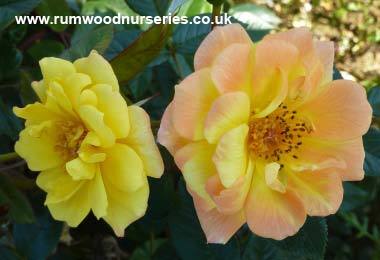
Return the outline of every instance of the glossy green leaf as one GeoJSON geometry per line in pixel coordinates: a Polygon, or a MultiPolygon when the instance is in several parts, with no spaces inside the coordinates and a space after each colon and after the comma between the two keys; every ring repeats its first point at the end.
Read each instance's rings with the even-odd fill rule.
{"type": "MultiPolygon", "coordinates": [[[[211,31],[211,25],[203,24],[196,25],[190,24],[181,24],[176,26],[173,35],[173,47],[176,52],[183,54],[190,54],[194,55],[194,54],[202,41],[211,31]]],[[[190,20],[193,18],[189,18],[190,20]]]]}
{"type": "Polygon", "coordinates": [[[77,27],[77,31],[75,32],[71,41],[71,47],[64,52],[61,57],[68,60],[72,61],[79,58],[83,57],[88,56],[91,50],[96,50],[102,54],[108,47],[112,40],[113,34],[113,25],[108,25],[92,26],[84,25],[77,27]]]}
{"type": "Polygon", "coordinates": [[[319,260],[324,258],[327,240],[327,226],[325,218],[309,217],[304,225],[297,234],[280,241],[262,238],[252,234],[248,242],[244,251],[243,259],[272,259],[276,260],[289,259],[300,259],[319,260]]]}
{"type": "Polygon", "coordinates": [[[184,4],[182,5],[178,13],[178,16],[184,16],[191,17],[197,15],[209,13],[213,12],[212,11],[212,5],[206,1],[204,0],[189,0],[184,4]]]}
{"type": "Polygon", "coordinates": [[[134,41],[135,41],[142,32],[141,30],[125,30],[115,33],[115,34],[112,40],[112,41],[107,49],[104,54],[105,56],[108,60],[112,60],[114,58],[126,48],[134,41]]]}
{"type": "Polygon", "coordinates": [[[364,168],[366,175],[371,176],[380,176],[380,130],[374,127],[371,127],[367,133],[363,136],[363,142],[365,150],[365,157],[364,168]]]}
{"type": "Polygon", "coordinates": [[[0,205],[4,205],[9,207],[8,215],[11,220],[18,223],[29,223],[35,221],[33,211],[29,203],[24,195],[19,191],[8,177],[0,173],[0,205]]]}
{"type": "Polygon", "coordinates": [[[372,89],[368,92],[368,100],[371,105],[371,106],[373,110],[373,115],[378,117],[379,115],[380,117],[380,88],[378,85],[377,87],[370,88],[372,89]]]}
{"type": "MultiPolygon", "coordinates": [[[[42,0],[42,2],[37,6],[36,11],[38,15],[43,16],[47,16],[52,17],[51,20],[55,16],[67,16],[71,15],[71,11],[68,5],[65,0],[42,0]]],[[[59,19],[57,24],[50,22],[49,27],[53,29],[55,31],[60,32],[64,30],[68,27],[69,24],[64,22],[63,24],[59,19]]],[[[64,19],[66,18],[61,18],[64,19]]]]}
{"type": "Polygon", "coordinates": [[[127,4],[136,12],[141,15],[148,16],[159,16],[166,15],[170,5],[171,1],[172,0],[127,0],[127,4]]]}
{"type": "Polygon", "coordinates": [[[367,202],[369,197],[367,191],[361,188],[357,185],[349,182],[345,182],[343,183],[344,187],[344,198],[342,204],[340,208],[340,211],[349,211],[353,210],[358,207],[363,205],[367,202]]]}
{"type": "Polygon", "coordinates": [[[13,230],[13,234],[15,245],[17,250],[24,258],[34,260],[45,259],[52,253],[58,242],[62,231],[63,223],[53,220],[47,208],[43,204],[43,200],[33,198],[36,202],[36,207],[35,211],[36,217],[36,224],[18,224],[14,225],[13,230]]]}
{"type": "Polygon", "coordinates": [[[117,77],[120,82],[125,82],[131,79],[140,72],[151,62],[159,55],[161,51],[164,47],[170,35],[171,35],[172,27],[171,25],[155,25],[148,30],[143,33],[130,45],[125,49],[117,56],[111,60],[111,64],[117,77]]]}
{"type": "Polygon", "coordinates": [[[19,15],[31,12],[35,6],[36,7],[41,1],[42,0],[14,0],[12,1],[0,1],[0,31],[2,30],[10,24],[14,20],[16,15],[19,15]]]}
{"type": "Polygon", "coordinates": [[[121,13],[119,14],[128,16],[135,15],[137,14],[126,4],[126,1],[122,0],[106,0],[108,1],[100,0],[94,0],[92,1],[87,1],[83,4],[82,11],[81,11],[83,15],[93,15],[97,12],[95,11],[105,12],[110,9],[112,11],[116,14],[121,13]]]}
{"type": "Polygon", "coordinates": [[[166,239],[153,239],[155,240],[148,241],[139,247],[136,248],[129,259],[132,260],[150,259],[151,256],[153,256],[157,249],[161,246],[166,242],[166,239]]]}
{"type": "Polygon", "coordinates": [[[265,7],[261,6],[251,3],[247,3],[245,4],[240,4],[233,7],[229,10],[229,14],[231,15],[241,22],[247,24],[249,29],[253,30],[257,29],[266,30],[276,29],[281,22],[281,18],[277,17],[275,13],[265,7]]]}

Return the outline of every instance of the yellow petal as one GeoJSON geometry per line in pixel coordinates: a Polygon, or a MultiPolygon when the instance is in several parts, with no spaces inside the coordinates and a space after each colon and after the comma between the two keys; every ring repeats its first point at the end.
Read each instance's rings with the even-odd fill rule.
{"type": "Polygon", "coordinates": [[[216,99],[208,112],[204,125],[204,134],[208,142],[212,143],[216,143],[223,134],[236,127],[242,124],[247,123],[249,118],[250,112],[250,102],[249,98],[245,93],[241,92],[235,92],[231,93],[228,93],[221,96],[216,99]]]}
{"type": "Polygon", "coordinates": [[[73,107],[77,109],[80,97],[80,94],[83,89],[87,86],[91,84],[91,79],[88,75],[81,73],[76,73],[64,79],[64,83],[62,84],[65,92],[68,97],[73,105],[73,107]]]}
{"type": "Polygon", "coordinates": [[[142,161],[135,151],[131,148],[126,145],[120,144],[115,144],[114,146],[108,149],[104,150],[106,154],[106,160],[100,164],[101,166],[101,171],[103,175],[103,178],[108,180],[113,186],[117,187],[120,191],[131,192],[135,191],[141,187],[142,187],[145,181],[146,177],[144,173],[143,165],[142,161]]]}
{"type": "Polygon", "coordinates": [[[54,188],[62,175],[67,174],[63,166],[62,166],[50,169],[41,171],[38,175],[36,181],[37,186],[44,190],[46,192],[48,192],[54,188]]]}
{"type": "Polygon", "coordinates": [[[214,165],[212,161],[212,156],[216,148],[204,141],[200,141],[198,142],[190,143],[178,150],[174,157],[175,161],[177,165],[181,170],[187,185],[195,192],[204,200],[208,207],[214,207],[214,204],[211,199],[205,188],[207,179],[214,174],[215,174],[216,170],[214,165]]]}
{"type": "Polygon", "coordinates": [[[71,176],[66,173],[68,172],[64,172],[59,178],[56,182],[54,187],[47,193],[47,195],[45,203],[46,205],[51,204],[62,202],[67,200],[71,198],[81,187],[84,183],[84,181],[77,181],[73,180],[71,176]]]}
{"type": "Polygon", "coordinates": [[[89,89],[86,89],[82,91],[79,96],[79,104],[80,106],[85,105],[90,105],[96,107],[98,103],[98,99],[96,95],[93,91],[89,89]]]}
{"type": "Polygon", "coordinates": [[[37,95],[42,103],[44,103],[46,100],[46,90],[45,85],[43,80],[39,81],[33,81],[31,84],[31,86],[34,91],[37,95]]]}
{"type": "Polygon", "coordinates": [[[76,158],[66,163],[66,169],[69,174],[72,178],[74,180],[83,180],[87,179],[88,180],[92,179],[95,175],[96,167],[96,165],[92,163],[87,163],[83,161],[79,158],[76,158]]]}
{"type": "Polygon", "coordinates": [[[248,155],[247,152],[247,135],[249,128],[247,125],[241,125],[226,133],[222,136],[218,143],[213,159],[222,183],[226,187],[230,187],[236,180],[238,178],[246,172],[248,155]]]}
{"type": "Polygon", "coordinates": [[[57,119],[60,115],[48,109],[47,107],[40,103],[37,102],[33,104],[30,104],[22,108],[16,107],[13,108],[13,111],[17,116],[26,120],[26,125],[38,124],[43,122],[45,121],[57,119]]]}
{"type": "Polygon", "coordinates": [[[117,236],[122,237],[124,236],[124,229],[133,222],[142,217],[146,212],[149,193],[149,187],[146,179],[141,187],[133,192],[123,192],[118,189],[118,187],[113,185],[108,179],[104,179],[105,186],[108,197],[108,202],[107,215],[103,217],[103,218],[113,229],[117,236]]]}
{"type": "Polygon", "coordinates": [[[50,212],[55,220],[64,221],[71,227],[77,227],[89,213],[91,208],[91,200],[89,196],[88,189],[88,185],[82,185],[72,197],[68,200],[57,203],[52,203],[46,204],[50,212]]]}
{"type": "Polygon", "coordinates": [[[76,72],[75,68],[71,62],[58,58],[51,57],[47,57],[40,60],[39,62],[41,69],[41,70],[45,84],[49,84],[51,82],[50,81],[63,79],[67,77],[68,77],[76,72]]]}
{"type": "Polygon", "coordinates": [[[279,166],[281,165],[276,162],[274,162],[267,164],[265,167],[265,181],[268,187],[272,188],[272,189],[277,191],[281,193],[285,193],[286,191],[286,189],[284,185],[279,179],[279,172],[281,167],[279,166]]]}
{"type": "Polygon", "coordinates": [[[24,158],[28,165],[29,169],[36,171],[40,171],[53,168],[63,164],[64,160],[59,152],[55,148],[55,141],[53,137],[50,133],[45,133],[38,137],[30,135],[31,127],[27,127],[22,131],[20,133],[19,139],[15,145],[15,150],[17,154],[24,158]]]}
{"type": "Polygon", "coordinates": [[[101,149],[96,147],[93,145],[89,145],[83,142],[78,153],[80,158],[85,162],[88,163],[95,163],[104,161],[106,158],[106,154],[101,149]]]}
{"type": "Polygon", "coordinates": [[[84,105],[79,108],[79,113],[81,118],[88,128],[96,133],[100,140],[103,147],[108,147],[114,144],[115,142],[115,137],[111,129],[105,124],[104,119],[104,114],[98,110],[94,107],[89,105],[84,105]]]}
{"type": "Polygon", "coordinates": [[[103,217],[107,214],[108,202],[107,195],[104,184],[102,176],[102,172],[101,174],[100,169],[97,165],[94,178],[90,181],[88,182],[89,198],[90,196],[91,206],[92,210],[95,216],[99,219],[103,217]]]}
{"type": "Polygon", "coordinates": [[[161,156],[154,139],[150,124],[150,119],[147,113],[141,108],[137,106],[129,106],[129,111],[131,126],[130,132],[128,136],[125,141],[129,146],[135,150],[141,159],[144,165],[144,169],[147,175],[151,177],[159,178],[163,175],[164,167],[163,162],[161,156]]]}
{"type": "Polygon", "coordinates": [[[88,57],[82,58],[75,61],[74,65],[77,71],[78,72],[83,73],[89,75],[91,79],[93,84],[106,84],[112,86],[113,91],[118,91],[119,87],[117,79],[110,64],[100,55],[96,51],[92,51],[88,57]]]}
{"type": "Polygon", "coordinates": [[[123,138],[127,136],[129,132],[130,127],[128,109],[126,102],[118,91],[114,91],[109,85],[99,85],[92,86],[91,90],[96,94],[97,98],[97,106],[98,110],[104,113],[104,121],[107,126],[111,128],[116,138],[123,138]]]}

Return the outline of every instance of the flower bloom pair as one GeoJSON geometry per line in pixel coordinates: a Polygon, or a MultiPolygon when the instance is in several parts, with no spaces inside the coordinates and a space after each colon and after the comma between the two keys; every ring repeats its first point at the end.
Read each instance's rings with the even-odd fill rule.
{"type": "Polygon", "coordinates": [[[110,64],[94,51],[88,57],[79,59],[73,63],[57,58],[45,58],[40,61],[43,80],[31,84],[41,101],[22,108],[14,108],[15,114],[26,120],[25,127],[15,145],[16,152],[25,159],[31,170],[40,171],[36,184],[47,193],[46,204],[55,219],[65,221],[72,227],[77,226],[91,210],[98,219],[103,218],[113,229],[117,235],[123,236],[125,227],[145,214],[149,192],[147,176],[158,178],[163,174],[163,163],[151,131],[149,116],[138,106],[128,106],[119,92],[118,83],[110,64]]]}
{"type": "Polygon", "coordinates": [[[174,98],[165,111],[157,139],[170,151],[183,174],[188,190],[193,198],[197,214],[208,241],[214,243],[225,243],[245,222],[256,235],[280,240],[295,234],[303,225],[307,216],[324,216],[335,213],[341,204],[343,194],[342,181],[362,180],[364,155],[362,136],[370,126],[372,112],[364,89],[354,82],[345,80],[332,81],[334,50],[333,42],[313,41],[311,32],[303,27],[267,36],[255,45],[240,25],[236,24],[217,28],[207,36],[195,54],[194,63],[195,71],[176,86],[174,98]]]}
{"type": "MultiPolygon", "coordinates": [[[[364,89],[356,83],[344,80],[332,81],[334,49],[331,42],[314,41],[310,32],[302,28],[267,36],[257,44],[253,44],[248,35],[240,25],[235,24],[217,28],[208,35],[196,53],[194,63],[195,71],[175,87],[175,96],[165,111],[158,134],[158,140],[170,151],[183,174],[188,190],[193,198],[199,220],[209,243],[225,243],[245,222],[254,233],[264,237],[279,239],[295,234],[305,222],[306,216],[325,216],[336,212],[341,204],[343,194],[342,181],[362,180],[364,152],[361,138],[371,123],[371,112],[364,89]]],[[[26,120],[26,127],[20,134],[20,139],[16,144],[16,152],[26,160],[30,169],[41,172],[37,179],[37,185],[47,192],[46,203],[55,219],[66,221],[71,226],[77,226],[90,211],[110,224],[118,235],[123,235],[124,228],[145,213],[149,191],[146,176],[160,177],[163,171],[163,164],[150,129],[149,118],[141,108],[127,105],[119,93],[117,80],[109,64],[93,51],[90,56],[71,63],[60,59],[44,58],[40,63],[44,80],[32,84],[41,101],[23,108],[15,108],[15,113],[26,120]]]]}

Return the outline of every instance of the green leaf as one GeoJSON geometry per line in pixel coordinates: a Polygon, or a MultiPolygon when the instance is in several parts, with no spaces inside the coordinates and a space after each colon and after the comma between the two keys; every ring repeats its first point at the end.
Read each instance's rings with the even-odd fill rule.
{"type": "Polygon", "coordinates": [[[191,17],[197,15],[209,13],[213,12],[212,11],[212,5],[206,1],[202,0],[189,0],[183,5],[182,5],[178,13],[178,16],[184,16],[191,17]]]}
{"type": "Polygon", "coordinates": [[[309,217],[304,225],[297,234],[280,241],[262,238],[252,234],[248,242],[244,251],[243,259],[272,259],[276,260],[289,259],[298,259],[319,260],[324,258],[327,240],[327,226],[325,218],[309,217]]]}
{"type": "Polygon", "coordinates": [[[171,35],[172,27],[171,25],[155,25],[148,30],[143,33],[130,45],[125,49],[117,56],[111,60],[111,64],[117,77],[120,82],[125,82],[131,79],[140,72],[151,62],[159,55],[161,51],[164,47],[170,35],[171,35]]]}
{"type": "Polygon", "coordinates": [[[368,94],[368,100],[371,105],[371,106],[373,110],[373,115],[378,117],[379,115],[380,117],[380,87],[378,86],[371,88],[371,89],[368,94]]]}
{"type": "Polygon", "coordinates": [[[150,259],[150,258],[156,251],[156,250],[166,242],[166,239],[156,239],[154,240],[145,242],[144,244],[139,247],[136,248],[129,259],[131,260],[150,259]]]}
{"type": "Polygon", "coordinates": [[[100,0],[94,0],[92,1],[86,1],[83,5],[81,12],[84,15],[93,15],[97,12],[95,11],[105,12],[108,10],[112,11],[116,14],[120,13],[121,15],[128,16],[136,15],[136,13],[128,6],[124,0],[106,0],[108,1],[100,0]]]}
{"type": "Polygon", "coordinates": [[[16,49],[16,47],[10,40],[8,35],[1,35],[0,40],[0,55],[1,59],[0,60],[0,84],[7,82],[13,81],[17,80],[18,75],[20,66],[22,61],[22,55],[20,51],[16,49]]]}
{"type": "Polygon", "coordinates": [[[105,56],[108,60],[112,60],[114,58],[126,48],[134,41],[135,41],[142,32],[141,30],[126,30],[115,33],[115,34],[112,41],[107,49],[104,54],[105,56]]]}
{"type": "Polygon", "coordinates": [[[205,236],[202,230],[194,208],[192,198],[187,192],[185,186],[183,179],[179,183],[178,193],[180,200],[176,208],[174,208],[169,220],[169,227],[171,234],[172,242],[177,251],[178,255],[183,259],[238,259],[240,254],[239,248],[236,239],[232,238],[226,245],[207,244],[205,236]]]}
{"type": "Polygon", "coordinates": [[[0,205],[5,205],[9,207],[9,211],[8,215],[11,220],[18,223],[30,223],[35,221],[33,211],[29,203],[24,195],[19,191],[17,189],[8,177],[7,178],[4,174],[0,174],[0,205]]]}
{"type": "Polygon", "coordinates": [[[207,0],[210,4],[220,6],[218,5],[222,5],[226,0],[207,0]]]}
{"type": "Polygon", "coordinates": [[[171,2],[171,0],[127,0],[127,4],[136,12],[141,15],[146,16],[162,16],[167,14],[168,9],[171,2]]]}
{"type": "Polygon", "coordinates": [[[47,208],[43,205],[43,201],[40,199],[34,199],[38,202],[36,210],[35,208],[36,216],[36,220],[37,220],[35,224],[18,224],[14,225],[13,230],[13,235],[15,244],[17,251],[21,254],[27,259],[45,259],[52,253],[58,242],[62,231],[63,226],[62,222],[60,222],[53,220],[47,208]]]}
{"type": "Polygon", "coordinates": [[[340,208],[340,211],[346,212],[351,211],[356,208],[363,205],[367,202],[369,197],[367,196],[369,195],[365,190],[361,188],[357,185],[347,182],[343,182],[344,188],[344,198],[342,204],[340,208]]]}
{"type": "Polygon", "coordinates": [[[75,32],[71,41],[71,47],[64,52],[61,56],[63,58],[72,61],[79,58],[83,57],[88,56],[91,50],[96,50],[101,54],[107,49],[110,44],[112,40],[113,34],[113,25],[103,25],[97,26],[81,25],[83,26],[78,26],[75,32]]]}
{"type": "Polygon", "coordinates": [[[374,127],[371,127],[367,133],[363,136],[363,142],[365,150],[365,154],[364,169],[367,176],[380,176],[380,130],[374,127]]]}
{"type": "Polygon", "coordinates": [[[169,8],[169,9],[168,13],[175,14],[173,13],[183,5],[189,1],[190,0],[173,0],[169,8]]]}
{"type": "MultiPolygon", "coordinates": [[[[173,47],[176,52],[183,54],[189,54],[193,56],[200,44],[204,39],[211,31],[211,25],[203,24],[195,25],[190,23],[188,24],[181,24],[176,27],[173,33],[173,47]]],[[[190,20],[193,18],[189,18],[190,20]]]]}
{"type": "Polygon", "coordinates": [[[38,42],[37,42],[29,48],[27,52],[35,61],[39,61],[41,59],[45,57],[56,57],[60,55],[64,51],[65,47],[61,42],[55,40],[45,39],[44,39],[38,42]]]}
{"type": "MultiPolygon", "coordinates": [[[[42,2],[37,6],[36,11],[38,15],[43,16],[49,16],[52,18],[55,16],[69,16],[71,15],[71,11],[68,5],[65,0],[42,0],[42,2]]],[[[68,27],[68,23],[64,24],[60,23],[60,19],[57,24],[53,24],[51,23],[50,22],[49,27],[55,31],[60,32],[64,30],[68,27]]],[[[64,19],[66,18],[61,18],[64,19]]]]}
{"type": "Polygon", "coordinates": [[[0,31],[7,27],[15,18],[15,16],[22,14],[31,12],[41,1],[42,0],[14,0],[12,1],[10,0],[0,1],[0,31]]]}
{"type": "Polygon", "coordinates": [[[2,260],[19,260],[22,258],[18,256],[14,249],[11,248],[5,245],[0,244],[0,255],[2,260]]]}
{"type": "Polygon", "coordinates": [[[231,15],[241,22],[248,25],[247,29],[254,30],[269,30],[277,28],[281,22],[281,18],[277,17],[275,13],[265,7],[250,3],[246,4],[240,4],[233,7],[229,10],[229,14],[231,15]]]}

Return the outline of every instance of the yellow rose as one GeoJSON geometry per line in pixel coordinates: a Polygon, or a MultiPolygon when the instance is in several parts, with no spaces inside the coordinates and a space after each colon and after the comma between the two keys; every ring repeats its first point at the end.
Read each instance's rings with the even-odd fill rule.
{"type": "Polygon", "coordinates": [[[103,218],[113,229],[117,235],[123,236],[125,227],[145,214],[149,192],[147,176],[158,178],[163,174],[163,163],[151,131],[149,117],[144,110],[136,106],[128,106],[119,92],[118,82],[109,63],[94,50],[88,57],[79,59],[72,63],[68,61],[52,57],[41,59],[40,64],[43,80],[31,84],[41,101],[22,108],[14,108],[14,113],[25,120],[25,127],[15,145],[16,152],[25,159],[31,171],[40,171],[36,184],[48,194],[45,203],[56,220],[66,221],[70,226],[75,227],[84,219],[91,210],[98,219],[103,218]]]}

